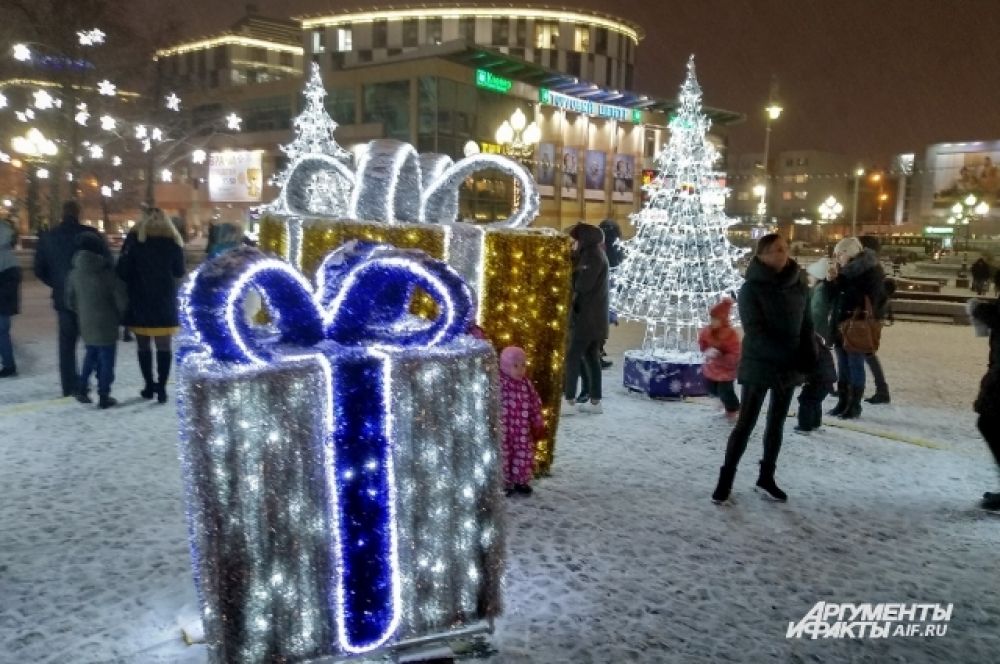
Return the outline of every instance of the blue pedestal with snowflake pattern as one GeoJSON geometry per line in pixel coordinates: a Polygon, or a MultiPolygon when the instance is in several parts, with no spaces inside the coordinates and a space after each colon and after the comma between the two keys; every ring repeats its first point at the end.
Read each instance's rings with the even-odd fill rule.
{"type": "Polygon", "coordinates": [[[643,392],[652,398],[679,399],[690,396],[702,396],[708,393],[707,384],[701,371],[702,363],[679,362],[661,358],[656,358],[641,351],[627,351],[624,355],[624,386],[630,390],[643,392]]]}

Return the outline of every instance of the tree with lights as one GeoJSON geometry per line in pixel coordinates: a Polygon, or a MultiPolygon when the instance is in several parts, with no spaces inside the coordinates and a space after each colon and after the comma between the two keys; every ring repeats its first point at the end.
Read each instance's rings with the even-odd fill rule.
{"type": "MultiPolygon", "coordinates": [[[[333,136],[338,124],[327,112],[323,101],[327,94],[324,87],[319,65],[312,62],[310,76],[303,91],[305,106],[301,114],[293,119],[295,137],[291,143],[278,147],[288,158],[288,164],[283,171],[272,176],[271,183],[280,187],[286,186],[298,159],[307,155],[325,155],[341,161],[347,167],[351,166],[352,154],[340,146],[333,136]]],[[[309,195],[308,208],[311,212],[328,213],[345,212],[348,208],[351,191],[350,183],[327,170],[322,170],[311,175],[307,187],[309,195]]]]}
{"type": "Polygon", "coordinates": [[[687,77],[680,89],[679,108],[670,123],[670,140],[656,158],[658,174],[647,188],[649,200],[642,210],[631,216],[636,232],[634,238],[624,243],[625,258],[614,275],[612,306],[623,318],[645,321],[646,329],[642,351],[633,355],[683,364],[701,364],[697,341],[698,330],[708,323],[708,309],[723,298],[734,294],[742,281],[735,264],[743,252],[730,244],[725,232],[735,221],[726,217],[724,210],[726,191],[723,174],[714,169],[720,155],[707,136],[710,122],[702,111],[701,94],[692,55],[687,66],[687,77]]]}

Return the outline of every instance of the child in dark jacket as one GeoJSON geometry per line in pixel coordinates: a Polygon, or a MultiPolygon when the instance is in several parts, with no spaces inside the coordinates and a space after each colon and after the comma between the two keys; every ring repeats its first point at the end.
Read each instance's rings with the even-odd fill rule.
{"type": "Polygon", "coordinates": [[[809,305],[814,331],[813,339],[817,360],[814,370],[808,375],[799,395],[798,422],[794,430],[800,433],[808,433],[819,428],[822,423],[822,405],[825,398],[834,392],[837,375],[831,351],[832,341],[833,287],[827,279],[829,260],[824,258],[811,265],[807,271],[812,286],[809,305]]]}
{"type": "Polygon", "coordinates": [[[88,393],[90,375],[96,371],[100,409],[108,409],[118,402],[109,395],[114,376],[116,345],[121,318],[126,306],[125,290],[103,252],[103,241],[95,233],[82,233],[78,239],[79,249],[73,257],[73,267],[66,280],[66,307],[77,314],[80,331],[86,350],[75,399],[83,403],[93,403],[88,393]]]}
{"type": "Polygon", "coordinates": [[[721,400],[727,416],[732,421],[739,415],[740,403],[734,389],[734,385],[741,354],[741,341],[739,335],[731,326],[730,317],[733,301],[727,298],[720,301],[709,310],[710,324],[699,331],[698,341],[700,350],[704,353],[705,359],[701,370],[707,381],[709,393],[721,400]]]}
{"type": "Polygon", "coordinates": [[[544,436],[544,423],[540,399],[530,379],[526,375],[526,355],[523,349],[512,346],[504,348],[500,355],[500,383],[502,403],[501,418],[504,431],[503,438],[503,463],[505,490],[508,496],[515,492],[527,495],[533,493],[530,483],[533,476],[535,442],[544,436]]]}

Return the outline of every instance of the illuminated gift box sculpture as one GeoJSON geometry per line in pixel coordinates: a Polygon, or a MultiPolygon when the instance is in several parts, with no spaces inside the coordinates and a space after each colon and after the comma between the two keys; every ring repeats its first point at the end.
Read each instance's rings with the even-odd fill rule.
{"type": "Polygon", "coordinates": [[[238,249],[207,263],[190,277],[181,298],[185,342],[180,362],[178,402],[193,565],[212,662],[293,662],[372,651],[487,621],[501,612],[500,584],[504,555],[495,354],[488,344],[465,335],[473,306],[470,289],[453,269],[418,252],[360,243],[330,254],[321,266],[315,290],[296,270],[253,249],[238,249]],[[250,289],[262,294],[274,323],[266,329],[245,321],[243,300],[250,289]],[[409,314],[407,306],[417,286],[434,298],[439,314],[432,322],[409,314]]]}
{"type": "Polygon", "coordinates": [[[542,400],[547,433],[536,445],[536,471],[547,475],[552,464],[562,388],[571,281],[570,238],[551,229],[526,228],[537,213],[539,197],[532,178],[525,169],[512,160],[495,155],[475,155],[456,162],[441,154],[418,154],[411,145],[393,140],[372,140],[354,173],[336,159],[322,154],[302,154],[292,162],[280,194],[261,220],[260,247],[283,257],[309,275],[334,248],[351,239],[389,243],[399,247],[420,249],[447,262],[470,283],[478,303],[476,321],[498,348],[513,344],[526,349],[532,378],[542,400]],[[514,213],[508,220],[482,225],[458,222],[459,189],[465,179],[483,170],[498,170],[512,176],[520,193],[514,213]],[[321,175],[351,193],[342,209],[318,210],[314,207],[316,179],[321,175]]]}

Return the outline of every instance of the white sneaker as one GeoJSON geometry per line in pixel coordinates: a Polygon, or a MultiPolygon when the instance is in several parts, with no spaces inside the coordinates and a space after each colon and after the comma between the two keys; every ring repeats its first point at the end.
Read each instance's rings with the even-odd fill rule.
{"type": "Polygon", "coordinates": [[[579,410],[584,413],[598,414],[603,413],[603,409],[600,402],[588,402],[577,405],[579,410]]]}
{"type": "Polygon", "coordinates": [[[560,410],[560,417],[574,416],[579,414],[578,405],[574,402],[564,401],[560,410]]]}

